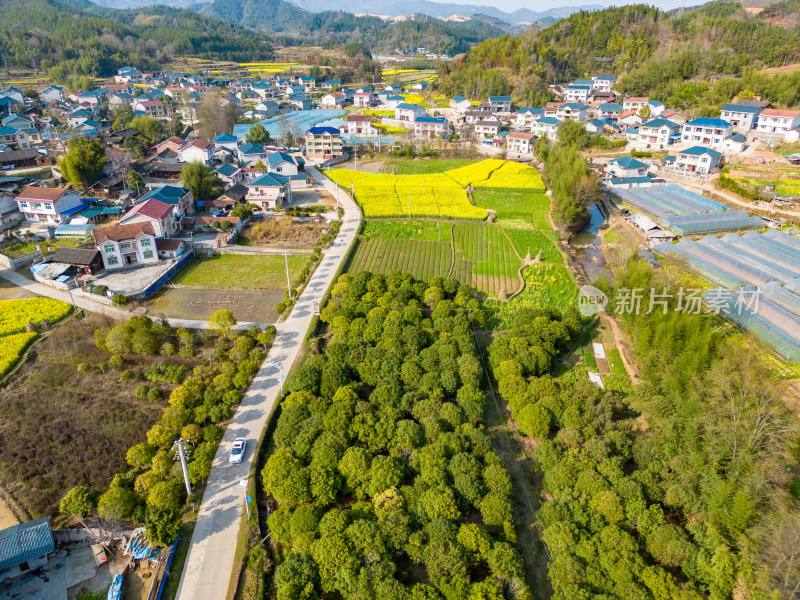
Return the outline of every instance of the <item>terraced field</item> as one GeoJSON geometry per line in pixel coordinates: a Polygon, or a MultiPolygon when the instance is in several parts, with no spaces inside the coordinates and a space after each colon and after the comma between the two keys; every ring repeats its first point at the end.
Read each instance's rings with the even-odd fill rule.
{"type": "Polygon", "coordinates": [[[392,270],[411,273],[414,277],[423,281],[428,281],[435,276],[447,277],[450,271],[453,259],[451,244],[447,242],[424,241],[412,239],[383,238],[359,239],[356,250],[347,270],[353,273],[364,271],[375,273],[386,273],[392,270]]]}
{"type": "Polygon", "coordinates": [[[503,289],[508,295],[521,287],[517,271],[522,263],[500,227],[488,225],[457,224],[454,228],[454,259],[452,276],[463,282],[468,283],[480,291],[496,295],[503,289]]]}

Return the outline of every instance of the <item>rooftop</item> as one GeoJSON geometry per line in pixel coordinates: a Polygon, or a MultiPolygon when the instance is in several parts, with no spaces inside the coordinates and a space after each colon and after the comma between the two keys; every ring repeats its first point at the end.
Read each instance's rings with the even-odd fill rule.
{"type": "Polygon", "coordinates": [[[93,237],[96,244],[100,244],[106,240],[119,241],[137,239],[144,235],[149,235],[155,237],[154,229],[150,223],[130,223],[132,224],[110,226],[92,230],[93,237]]]}
{"type": "Polygon", "coordinates": [[[120,219],[123,221],[130,216],[137,215],[137,214],[158,220],[162,220],[172,211],[173,207],[172,205],[158,200],[154,198],[151,198],[136,205],[125,215],[120,219]]]}
{"type": "Polygon", "coordinates": [[[28,560],[33,559],[51,552],[55,549],[53,537],[49,524],[49,516],[35,520],[18,524],[0,531],[0,571],[10,568],[28,560]]]}

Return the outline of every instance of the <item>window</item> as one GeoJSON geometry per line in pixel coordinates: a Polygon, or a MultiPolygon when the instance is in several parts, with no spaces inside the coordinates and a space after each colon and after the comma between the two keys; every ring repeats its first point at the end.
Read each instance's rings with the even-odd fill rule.
{"type": "Polygon", "coordinates": [[[48,210],[52,210],[53,206],[52,204],[46,204],[48,203],[44,204],[44,208],[48,210]]]}
{"type": "Polygon", "coordinates": [[[143,257],[146,259],[154,258],[153,257],[153,251],[151,250],[147,250],[143,253],[143,257]]]}
{"type": "Polygon", "coordinates": [[[20,207],[22,208],[26,208],[28,207],[28,203],[24,201],[21,201],[20,203],[20,207]]]}
{"type": "Polygon", "coordinates": [[[145,238],[141,240],[141,246],[149,246],[151,245],[151,241],[149,238],[145,238]]]}
{"type": "Polygon", "coordinates": [[[109,253],[114,251],[114,246],[111,244],[109,244],[105,246],[103,248],[105,252],[109,253]]]}
{"type": "Polygon", "coordinates": [[[34,207],[37,208],[42,208],[42,203],[34,203],[34,207]]]}
{"type": "Polygon", "coordinates": [[[111,265],[115,265],[118,264],[118,259],[115,255],[110,255],[106,257],[107,263],[107,264],[111,265]]]}
{"type": "Polygon", "coordinates": [[[119,244],[120,249],[126,249],[131,248],[131,243],[129,242],[124,242],[119,244]]]}

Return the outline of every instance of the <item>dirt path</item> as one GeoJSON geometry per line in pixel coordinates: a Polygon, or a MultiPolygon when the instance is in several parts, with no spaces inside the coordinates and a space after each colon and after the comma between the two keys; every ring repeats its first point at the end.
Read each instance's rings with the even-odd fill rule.
{"type": "Polygon", "coordinates": [[[621,329],[614,318],[605,313],[601,313],[603,322],[609,326],[614,338],[614,343],[620,354],[621,359],[631,381],[634,386],[640,382],[637,368],[634,362],[628,359],[627,355],[630,351],[628,338],[621,329]]]}
{"type": "Polygon", "coordinates": [[[5,502],[1,496],[0,498],[0,529],[4,529],[10,527],[19,523],[19,521],[14,513],[11,509],[5,502]]]}
{"type": "Polygon", "coordinates": [[[497,394],[493,386],[484,357],[484,345],[490,344],[491,340],[488,336],[477,341],[488,383],[487,395],[489,399],[485,414],[487,421],[487,430],[492,443],[492,448],[503,461],[512,482],[512,500],[517,529],[518,545],[521,550],[525,567],[525,578],[535,600],[547,600],[552,597],[553,592],[548,578],[548,554],[537,527],[536,514],[540,504],[539,491],[541,484],[541,473],[534,468],[531,440],[520,438],[509,424],[509,411],[502,397],[497,394]]]}

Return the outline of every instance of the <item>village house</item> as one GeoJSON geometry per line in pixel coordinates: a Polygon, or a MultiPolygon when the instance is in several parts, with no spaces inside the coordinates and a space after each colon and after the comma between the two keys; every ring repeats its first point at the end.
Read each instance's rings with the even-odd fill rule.
{"type": "Polygon", "coordinates": [[[215,146],[213,142],[209,142],[201,139],[197,139],[187,143],[178,150],[179,161],[184,163],[199,162],[207,166],[212,164],[215,151],[215,146]]]}
{"type": "Polygon", "coordinates": [[[345,130],[347,134],[362,136],[374,136],[378,134],[378,129],[372,125],[372,118],[367,115],[348,115],[345,130]]]}
{"type": "Polygon", "coordinates": [[[634,158],[627,156],[622,156],[609,161],[606,165],[605,169],[606,173],[615,178],[620,178],[641,177],[647,175],[648,167],[646,164],[634,158]]]}
{"type": "Polygon", "coordinates": [[[587,107],[581,104],[574,102],[568,102],[558,106],[556,110],[556,118],[560,120],[568,120],[566,119],[582,121],[586,120],[587,107]]]}
{"type": "Polygon", "coordinates": [[[735,129],[746,131],[755,128],[758,121],[758,116],[762,110],[757,106],[731,103],[723,106],[720,112],[720,119],[731,123],[735,129]]]}
{"type": "Polygon", "coordinates": [[[218,135],[214,139],[214,145],[216,149],[224,148],[233,151],[237,150],[238,144],[237,137],[227,133],[218,135]]]}
{"type": "Polygon", "coordinates": [[[322,106],[327,107],[331,107],[335,108],[344,104],[346,100],[346,95],[340,91],[332,92],[322,96],[321,101],[322,106]]]}
{"type": "Polygon", "coordinates": [[[448,131],[448,123],[446,118],[442,117],[419,116],[414,121],[414,132],[415,136],[428,138],[441,137],[448,131]]]}
{"type": "Polygon", "coordinates": [[[634,110],[638,112],[641,108],[649,102],[649,97],[625,97],[622,102],[624,111],[634,110]]]}
{"type": "Polygon", "coordinates": [[[282,207],[291,202],[292,194],[290,182],[289,178],[278,174],[270,173],[266,173],[254,179],[246,184],[248,189],[245,199],[247,203],[253,203],[265,210],[272,210],[282,207]]]}
{"type": "Polygon", "coordinates": [[[305,141],[306,143],[305,154],[307,158],[314,160],[320,160],[324,161],[339,158],[343,155],[343,145],[340,132],[337,128],[322,126],[318,126],[310,128],[306,133],[305,141]]]}
{"type": "Polygon", "coordinates": [[[241,169],[231,163],[226,163],[219,166],[214,172],[222,181],[230,185],[234,185],[239,182],[244,180],[245,176],[241,169]]]}
{"type": "Polygon", "coordinates": [[[593,75],[591,79],[593,89],[602,92],[610,92],[616,80],[616,77],[612,75],[602,74],[593,75]]]}
{"type": "Polygon", "coordinates": [[[265,163],[268,173],[277,173],[286,176],[290,176],[297,175],[300,169],[294,157],[284,152],[273,152],[268,154],[265,163]]]}
{"type": "Polygon", "coordinates": [[[41,91],[40,95],[44,103],[48,104],[53,101],[60,102],[65,102],[65,96],[63,88],[59,86],[52,85],[45,88],[41,91]]]}
{"type": "Polygon", "coordinates": [[[400,103],[395,109],[395,120],[406,121],[413,123],[418,117],[426,116],[426,110],[422,107],[416,104],[400,103]]]}
{"type": "Polygon", "coordinates": [[[471,101],[463,96],[458,95],[450,99],[449,104],[450,107],[453,112],[456,113],[462,114],[468,110],[469,110],[472,105],[471,101]]]}
{"type": "Polygon", "coordinates": [[[190,215],[194,212],[194,200],[192,191],[178,186],[166,185],[162,185],[146,194],[140,199],[140,203],[153,198],[167,204],[174,206],[176,210],[176,217],[179,218],[190,215]]]}
{"type": "Polygon", "coordinates": [[[533,145],[536,137],[533,133],[519,132],[510,132],[506,138],[506,150],[509,156],[520,158],[528,158],[533,156],[533,145]]]}
{"type": "Polygon", "coordinates": [[[733,136],[733,125],[730,123],[721,119],[709,118],[697,118],[683,125],[681,135],[681,142],[717,147],[722,146],[725,141],[733,136]]]}
{"type": "Polygon", "coordinates": [[[475,136],[478,138],[492,138],[498,135],[501,129],[501,124],[499,120],[495,119],[488,119],[484,120],[480,120],[474,123],[473,127],[475,136]]]}
{"type": "Polygon", "coordinates": [[[247,165],[252,165],[263,161],[266,157],[268,153],[261,144],[245,143],[237,148],[239,160],[247,165]]]}
{"type": "Polygon", "coordinates": [[[623,109],[622,104],[614,103],[605,103],[607,104],[602,104],[597,108],[597,113],[600,118],[616,118],[623,109]]]}
{"type": "Polygon", "coordinates": [[[166,117],[166,111],[163,104],[160,100],[137,100],[132,106],[133,110],[142,112],[147,116],[157,119],[162,119],[166,117]]]}
{"type": "Polygon", "coordinates": [[[626,127],[636,127],[643,122],[643,118],[638,114],[638,110],[630,109],[622,112],[618,114],[617,121],[618,123],[626,127]]]}
{"type": "Polygon", "coordinates": [[[512,105],[512,98],[509,96],[489,96],[489,106],[492,113],[505,112],[510,112],[512,105]]]}
{"type": "Polygon", "coordinates": [[[32,186],[27,186],[17,195],[16,200],[20,211],[26,222],[33,222],[62,223],[68,221],[68,216],[84,205],[78,192],[65,188],[47,188],[32,186]]]}
{"type": "Polygon", "coordinates": [[[784,110],[768,108],[761,111],[758,117],[757,131],[761,133],[775,133],[784,134],[800,127],[800,111],[792,110],[784,110]]]}
{"type": "Polygon", "coordinates": [[[565,102],[588,102],[592,89],[591,85],[585,85],[574,84],[567,86],[564,95],[565,102]]]}
{"type": "Polygon", "coordinates": [[[713,149],[701,146],[694,146],[677,152],[674,163],[674,167],[676,170],[705,175],[719,169],[721,163],[722,157],[721,153],[713,149]]]}
{"type": "Polygon", "coordinates": [[[545,137],[550,140],[553,141],[557,140],[558,134],[558,129],[562,122],[557,119],[549,117],[544,117],[533,123],[532,132],[538,137],[545,137]]]}
{"type": "Polygon", "coordinates": [[[141,264],[151,264],[159,261],[156,248],[156,236],[152,224],[147,222],[124,224],[100,228],[92,230],[92,234],[96,247],[101,252],[104,268],[111,270],[141,264]]]}
{"type": "Polygon", "coordinates": [[[368,107],[374,98],[373,93],[364,91],[366,92],[356,92],[354,95],[354,105],[358,107],[368,107]]]}
{"type": "Polygon", "coordinates": [[[519,129],[529,129],[535,120],[544,116],[544,112],[542,108],[525,107],[523,108],[519,108],[517,112],[515,126],[519,129]]]}
{"type": "Polygon", "coordinates": [[[171,237],[176,233],[179,227],[178,223],[175,217],[175,206],[159,201],[154,198],[150,198],[133,206],[127,213],[120,218],[118,224],[123,225],[134,223],[150,223],[156,237],[171,237]]]}
{"type": "Polygon", "coordinates": [[[640,124],[638,128],[638,135],[635,144],[641,146],[646,147],[663,149],[674,141],[680,138],[680,132],[681,126],[667,119],[653,119],[653,120],[640,124]]]}

